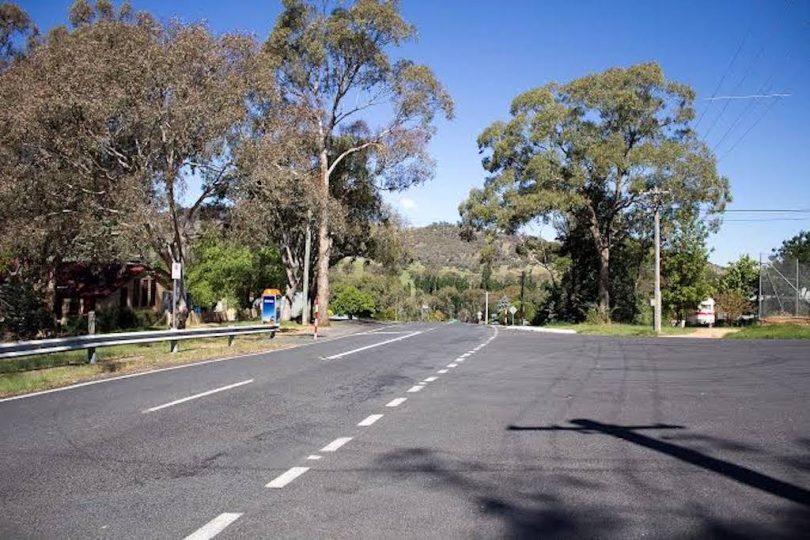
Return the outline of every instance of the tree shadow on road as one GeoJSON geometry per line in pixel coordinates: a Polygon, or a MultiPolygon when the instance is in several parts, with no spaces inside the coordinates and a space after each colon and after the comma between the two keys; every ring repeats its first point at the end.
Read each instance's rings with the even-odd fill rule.
{"type": "MultiPolygon", "coordinates": [[[[432,450],[421,448],[408,448],[387,453],[377,460],[377,466],[397,479],[411,478],[417,473],[431,478],[431,485],[445,491],[449,491],[466,500],[484,517],[498,520],[504,528],[493,536],[512,538],[585,538],[608,535],[621,528],[621,519],[610,513],[607,509],[585,504],[575,506],[567,505],[554,493],[554,489],[536,489],[537,477],[527,478],[528,482],[511,483],[483,480],[483,476],[495,476],[504,471],[479,463],[446,459],[432,450]]],[[[602,486],[597,482],[586,481],[563,475],[545,474],[549,487],[559,487],[566,484],[579,489],[598,490],[602,486]]],[[[481,537],[480,530],[475,536],[481,537]]]]}

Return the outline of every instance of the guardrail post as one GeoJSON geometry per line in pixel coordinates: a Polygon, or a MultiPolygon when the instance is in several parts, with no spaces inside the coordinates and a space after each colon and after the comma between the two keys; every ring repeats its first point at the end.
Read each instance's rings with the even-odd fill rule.
{"type": "Polygon", "coordinates": [[[234,336],[233,334],[228,336],[228,346],[231,347],[233,346],[235,338],[235,334],[234,336]]]}
{"type": "Polygon", "coordinates": [[[170,343],[170,351],[171,353],[175,353],[179,352],[179,341],[177,340],[171,340],[170,343]]]}
{"type": "Polygon", "coordinates": [[[97,348],[93,347],[87,349],[87,358],[89,363],[94,365],[97,361],[96,349],[97,348]]]}
{"type": "MultiPolygon", "coordinates": [[[[96,332],[96,315],[94,310],[91,310],[88,314],[88,334],[93,336],[96,332]]],[[[94,364],[97,362],[96,349],[95,347],[87,349],[87,356],[89,364],[94,364]]]]}

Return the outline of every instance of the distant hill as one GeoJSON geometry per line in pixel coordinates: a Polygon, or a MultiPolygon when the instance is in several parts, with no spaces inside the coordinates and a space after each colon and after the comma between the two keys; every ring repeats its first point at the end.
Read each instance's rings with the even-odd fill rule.
{"type": "MultiPolygon", "coordinates": [[[[436,271],[449,270],[479,275],[481,271],[480,251],[485,245],[484,237],[478,236],[474,241],[468,242],[461,239],[459,225],[443,222],[421,227],[406,228],[403,232],[404,243],[415,261],[426,267],[436,271]]],[[[515,252],[518,241],[515,237],[503,236],[497,240],[497,252],[493,266],[493,275],[500,276],[507,274],[517,274],[527,266],[515,252]]],[[[539,277],[545,274],[545,270],[538,267],[532,271],[534,276],[539,277]]]]}

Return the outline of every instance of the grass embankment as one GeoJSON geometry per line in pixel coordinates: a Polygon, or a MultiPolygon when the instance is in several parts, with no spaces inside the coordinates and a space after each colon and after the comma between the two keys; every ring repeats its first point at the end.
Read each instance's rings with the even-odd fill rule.
{"type": "MultiPolygon", "coordinates": [[[[283,348],[289,346],[270,339],[267,334],[238,336],[230,348],[225,337],[180,341],[180,352],[170,355],[168,342],[162,342],[99,348],[97,352],[98,363],[92,365],[87,363],[87,351],[75,351],[27,357],[0,361],[0,398],[19,394],[69,385],[74,383],[116,375],[148,371],[152,369],[283,348]]],[[[282,333],[297,333],[301,326],[293,323],[283,323],[282,333]]]]}
{"type": "Polygon", "coordinates": [[[726,339],[810,339],[810,327],[794,324],[781,324],[767,325],[751,326],[742,329],[738,332],[725,336],[726,339]]]}
{"type": "MultiPolygon", "coordinates": [[[[583,335],[598,335],[607,336],[630,337],[636,336],[641,337],[653,337],[656,335],[654,329],[650,326],[615,323],[609,324],[583,324],[558,324],[548,325],[552,328],[557,328],[572,329],[583,335]]],[[[694,332],[694,328],[682,328],[678,327],[664,326],[662,329],[662,335],[684,335],[694,332]]]]}

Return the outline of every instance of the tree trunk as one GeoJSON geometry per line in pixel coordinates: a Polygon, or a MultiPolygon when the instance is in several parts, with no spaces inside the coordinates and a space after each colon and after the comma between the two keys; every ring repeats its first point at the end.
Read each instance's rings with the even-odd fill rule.
{"type": "Polygon", "coordinates": [[[317,293],[317,297],[319,304],[319,322],[321,326],[329,326],[328,309],[330,298],[329,262],[331,254],[331,237],[329,229],[329,218],[328,214],[329,190],[328,156],[326,149],[322,149],[320,157],[321,181],[320,214],[318,234],[317,293]]]}
{"type": "Polygon", "coordinates": [[[598,250],[599,269],[598,286],[598,311],[603,322],[609,322],[610,318],[610,295],[609,291],[610,285],[610,279],[609,264],[610,252],[608,247],[603,247],[598,250]]]}
{"type": "Polygon", "coordinates": [[[597,254],[599,267],[598,278],[598,295],[597,306],[601,321],[606,323],[610,321],[610,274],[609,270],[610,254],[610,244],[609,239],[605,239],[600,228],[596,213],[593,207],[589,205],[588,209],[590,213],[590,229],[597,254]]]}

